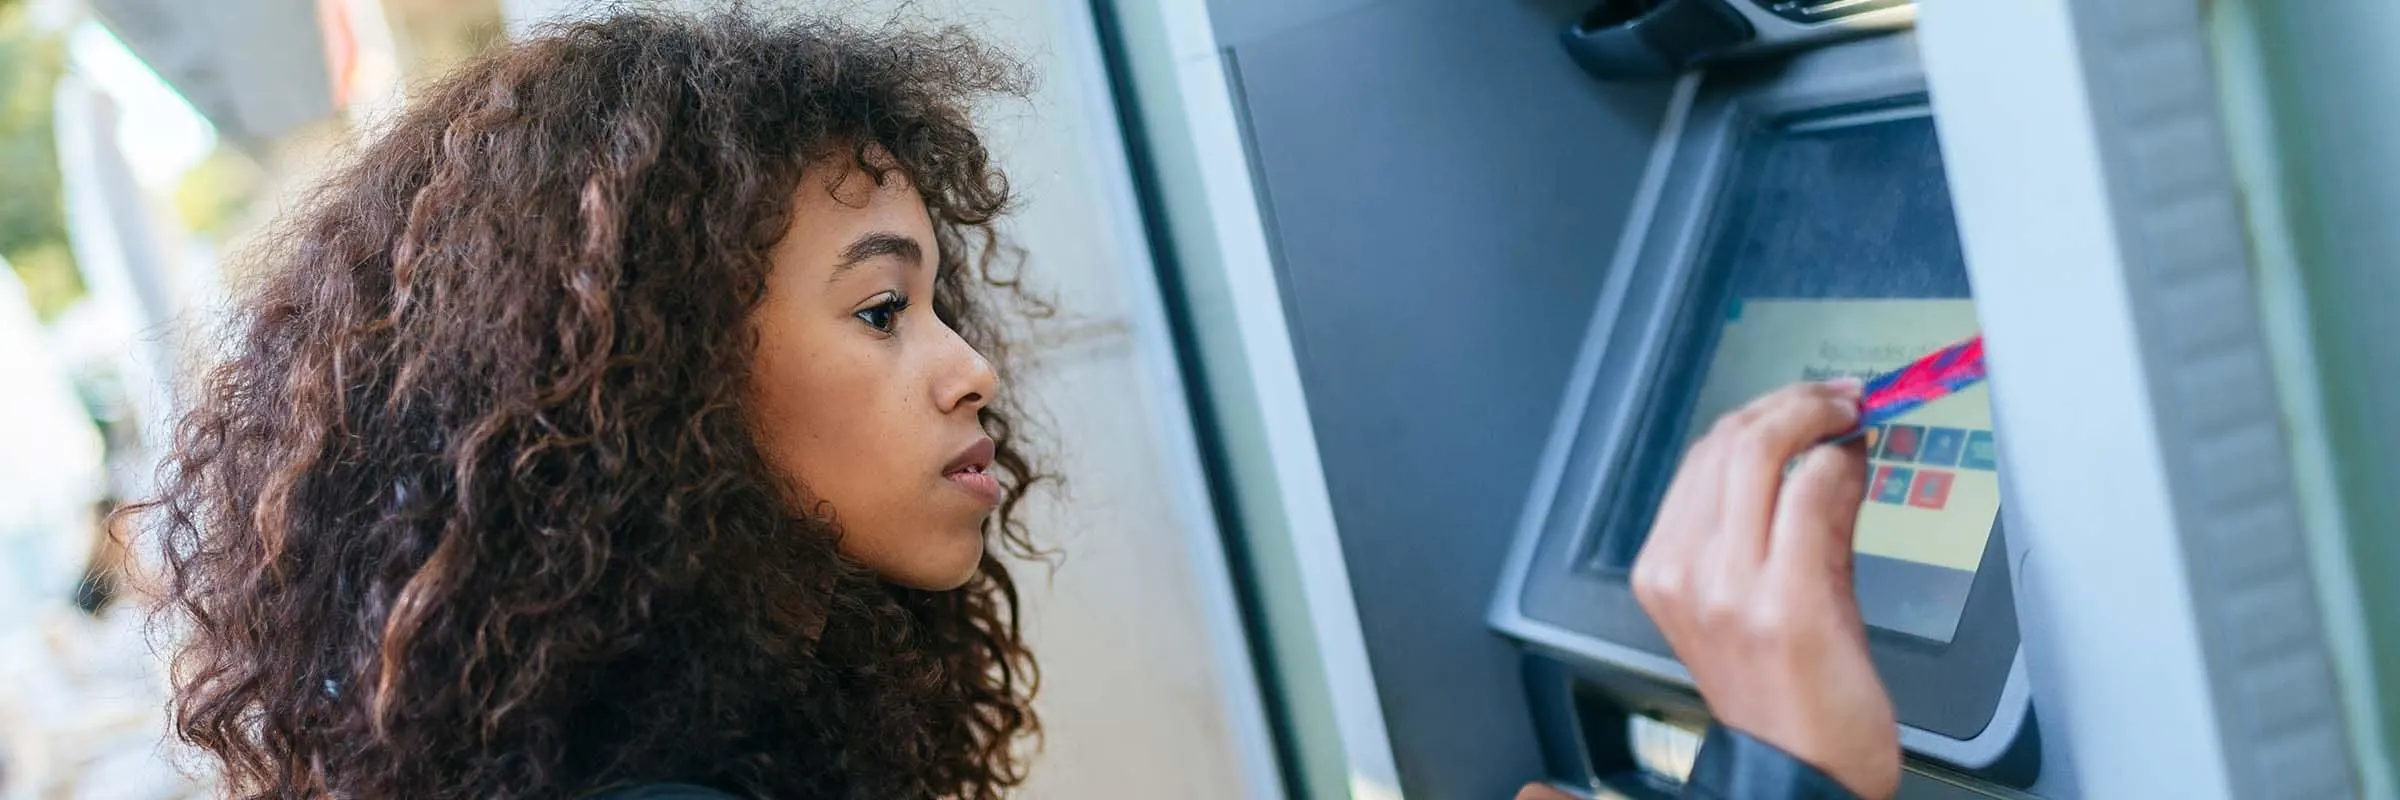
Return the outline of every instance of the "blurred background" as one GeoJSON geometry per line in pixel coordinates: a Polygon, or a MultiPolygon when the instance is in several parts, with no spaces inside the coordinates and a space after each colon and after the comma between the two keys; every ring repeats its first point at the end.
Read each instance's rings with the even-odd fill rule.
{"type": "Polygon", "coordinates": [[[391,100],[403,79],[486,46],[501,34],[497,8],[469,3],[394,3],[389,18],[378,3],[256,4],[228,16],[181,3],[15,0],[0,4],[0,262],[0,520],[0,760],[0,785],[9,797],[177,797],[203,793],[205,779],[182,773],[165,747],[162,674],[142,632],[139,604],[113,584],[122,553],[100,526],[113,506],[145,492],[170,406],[170,380],[190,359],[185,333],[203,326],[222,285],[221,258],[271,214],[278,194],[306,181],[361,116],[391,100]]]}

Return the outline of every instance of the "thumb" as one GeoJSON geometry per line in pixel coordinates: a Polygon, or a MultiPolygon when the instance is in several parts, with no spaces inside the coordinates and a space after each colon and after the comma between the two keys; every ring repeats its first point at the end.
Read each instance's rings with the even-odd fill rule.
{"type": "Polygon", "coordinates": [[[1838,446],[1817,446],[1806,452],[1781,487],[1772,523],[1769,563],[1782,565],[1771,569],[1831,570],[1847,590],[1851,575],[1855,529],[1867,482],[1867,462],[1863,443],[1854,441],[1838,446]]]}

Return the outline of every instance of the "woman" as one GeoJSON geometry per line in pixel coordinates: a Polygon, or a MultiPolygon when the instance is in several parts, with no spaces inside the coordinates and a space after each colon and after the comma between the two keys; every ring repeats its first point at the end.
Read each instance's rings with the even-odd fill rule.
{"type": "Polygon", "coordinates": [[[426,91],[324,186],[268,252],[238,301],[227,349],[189,399],[160,497],[146,506],[166,569],[169,630],[177,637],[175,732],[215,757],[234,795],[378,797],[742,796],[800,798],[995,798],[1024,778],[1037,672],[1019,629],[1017,592],[998,555],[1035,553],[1015,510],[1042,475],[1026,455],[998,376],[1002,309],[1020,300],[991,228],[1010,196],[967,115],[975,98],[1019,89],[1017,69],[967,38],[725,17],[697,23],[636,14],[566,27],[482,59],[426,91]]]}
{"type": "Polygon", "coordinates": [[[991,549],[1032,552],[1015,509],[1041,475],[1025,456],[993,366],[1002,353],[986,285],[1009,286],[990,228],[1010,196],[966,114],[976,95],[1019,87],[1017,70],[961,35],[857,31],[820,24],[626,17],[574,26],[490,56],[429,89],[320,190],[245,287],[224,355],[192,398],[155,505],[179,643],[175,730],[216,757],[234,794],[366,797],[554,797],[646,781],[675,780],[768,797],[993,797],[1025,775],[1019,740],[1040,730],[1029,701],[1037,678],[1018,626],[1017,590],[991,549]]]}

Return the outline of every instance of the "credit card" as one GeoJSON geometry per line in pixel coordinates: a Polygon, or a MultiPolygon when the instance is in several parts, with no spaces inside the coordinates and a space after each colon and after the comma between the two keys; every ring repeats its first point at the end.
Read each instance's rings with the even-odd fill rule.
{"type": "Polygon", "coordinates": [[[1986,379],[1987,373],[1981,336],[1977,335],[1929,354],[1906,366],[1867,381],[1862,389],[1858,427],[1835,441],[1845,441],[1863,434],[1868,427],[1890,421],[1928,403],[1959,392],[1986,379]]]}

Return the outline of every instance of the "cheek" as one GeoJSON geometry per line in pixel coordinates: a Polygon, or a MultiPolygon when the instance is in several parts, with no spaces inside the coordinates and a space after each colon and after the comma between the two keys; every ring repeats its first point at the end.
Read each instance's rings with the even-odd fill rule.
{"type": "Polygon", "coordinates": [[[856,347],[776,348],[763,343],[754,378],[755,425],[767,457],[798,484],[795,506],[830,516],[841,532],[840,551],[889,581],[930,590],[950,589],[969,578],[981,556],[981,509],[939,475],[960,432],[947,429],[902,350],[868,339],[856,347]]]}
{"type": "Polygon", "coordinates": [[[832,354],[763,346],[753,390],[758,415],[757,426],[762,445],[776,465],[802,481],[816,500],[835,499],[823,496],[837,488],[838,477],[855,470],[838,468],[845,463],[856,464],[863,454],[854,434],[873,425],[872,397],[863,397],[832,354]]]}
{"type": "Polygon", "coordinates": [[[909,506],[904,490],[912,485],[906,474],[913,440],[907,434],[907,398],[896,389],[892,366],[878,362],[875,352],[845,352],[837,348],[761,348],[754,394],[758,417],[756,424],[763,449],[775,465],[799,481],[806,505],[827,504],[850,538],[871,538],[886,526],[886,517],[909,506]]]}

